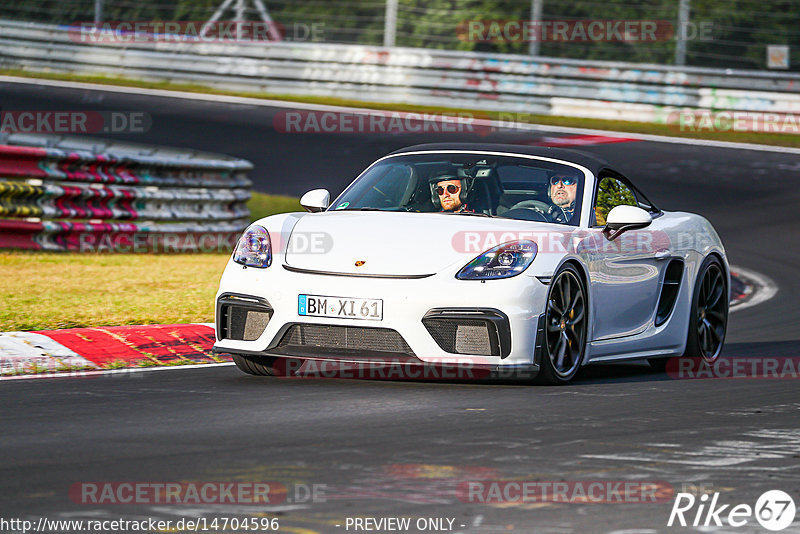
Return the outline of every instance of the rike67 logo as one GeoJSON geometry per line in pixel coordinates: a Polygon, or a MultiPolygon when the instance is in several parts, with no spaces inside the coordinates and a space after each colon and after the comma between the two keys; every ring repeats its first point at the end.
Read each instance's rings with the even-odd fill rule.
{"type": "Polygon", "coordinates": [[[720,494],[716,492],[709,499],[709,494],[704,494],[697,498],[689,493],[678,493],[668,520],[667,526],[720,527],[724,526],[735,527],[744,527],[752,517],[764,528],[770,531],[781,531],[791,525],[796,515],[796,508],[793,499],[786,493],[780,490],[770,490],[759,496],[753,508],[748,504],[740,504],[733,506],[729,504],[718,504],[720,494]]]}

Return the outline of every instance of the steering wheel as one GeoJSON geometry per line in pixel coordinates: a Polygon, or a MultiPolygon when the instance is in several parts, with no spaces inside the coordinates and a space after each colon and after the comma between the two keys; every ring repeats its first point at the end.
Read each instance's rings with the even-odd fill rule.
{"type": "Polygon", "coordinates": [[[567,223],[567,217],[561,208],[549,203],[537,200],[524,200],[512,206],[509,211],[516,209],[528,209],[536,212],[542,215],[546,222],[567,223]]]}
{"type": "Polygon", "coordinates": [[[382,198],[375,200],[382,202],[386,207],[396,205],[395,200],[391,198],[388,194],[379,189],[377,186],[372,186],[371,190],[376,192],[381,195],[382,198]]]}

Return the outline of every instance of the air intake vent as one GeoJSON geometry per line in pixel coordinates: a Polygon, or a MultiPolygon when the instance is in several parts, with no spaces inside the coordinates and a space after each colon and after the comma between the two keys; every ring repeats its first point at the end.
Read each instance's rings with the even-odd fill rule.
{"type": "Polygon", "coordinates": [[[422,320],[423,324],[436,343],[443,351],[454,354],[489,356],[500,356],[504,357],[509,354],[511,341],[509,324],[506,316],[497,310],[483,309],[436,309],[428,312],[422,320]]]}
{"type": "Polygon", "coordinates": [[[413,351],[397,331],[384,328],[358,327],[331,325],[296,324],[289,327],[277,346],[278,349],[286,349],[287,353],[292,353],[291,347],[318,349],[332,351],[339,353],[345,352],[362,353],[393,353],[414,356],[413,351]]]}
{"type": "Polygon", "coordinates": [[[264,332],[272,316],[273,310],[267,301],[257,298],[243,295],[225,294],[220,297],[217,304],[217,330],[218,340],[226,339],[242,341],[253,341],[258,339],[264,332]]]}
{"type": "Polygon", "coordinates": [[[655,327],[664,324],[671,314],[676,302],[679,291],[684,269],[684,262],[679,259],[673,259],[667,266],[659,300],[655,321],[655,327]]]}

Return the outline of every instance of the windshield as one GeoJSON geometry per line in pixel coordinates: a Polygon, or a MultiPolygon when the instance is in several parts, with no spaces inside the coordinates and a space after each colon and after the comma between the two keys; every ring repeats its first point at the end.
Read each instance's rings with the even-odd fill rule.
{"type": "Polygon", "coordinates": [[[574,167],[542,160],[511,156],[499,156],[476,153],[439,153],[433,154],[402,155],[388,158],[370,167],[334,201],[329,210],[371,210],[419,212],[497,217],[578,225],[584,180],[583,172],[574,167]]]}

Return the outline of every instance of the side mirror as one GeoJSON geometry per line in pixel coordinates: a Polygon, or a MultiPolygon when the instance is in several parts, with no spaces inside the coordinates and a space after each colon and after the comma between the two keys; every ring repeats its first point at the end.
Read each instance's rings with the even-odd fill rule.
{"type": "Polygon", "coordinates": [[[649,212],[637,206],[620,205],[615,207],[609,212],[603,232],[609,240],[614,240],[625,231],[647,227],[651,224],[652,218],[649,212]]]}
{"type": "Polygon", "coordinates": [[[330,194],[328,190],[324,189],[317,189],[306,192],[301,198],[300,201],[301,206],[309,212],[314,213],[323,211],[329,206],[330,200],[330,194]]]}

